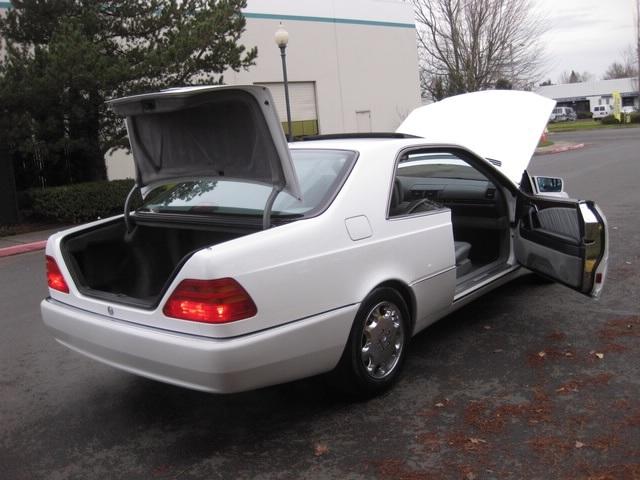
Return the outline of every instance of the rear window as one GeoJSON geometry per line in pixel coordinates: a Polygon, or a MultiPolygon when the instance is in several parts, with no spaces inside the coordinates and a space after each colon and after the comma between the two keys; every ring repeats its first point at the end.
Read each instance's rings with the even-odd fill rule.
{"type": "MultiPolygon", "coordinates": [[[[138,211],[158,213],[208,214],[261,216],[272,188],[261,184],[229,180],[219,177],[206,177],[199,179],[161,186],[151,191],[138,211]]],[[[291,154],[302,192],[302,201],[298,200],[286,193],[281,192],[276,199],[272,211],[272,217],[301,216],[310,216],[326,207],[333,199],[355,162],[356,153],[352,151],[312,149],[293,149],[291,154]]]]}

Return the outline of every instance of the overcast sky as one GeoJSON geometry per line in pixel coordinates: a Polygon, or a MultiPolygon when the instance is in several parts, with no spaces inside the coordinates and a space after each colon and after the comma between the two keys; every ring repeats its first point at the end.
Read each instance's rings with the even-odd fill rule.
{"type": "Polygon", "coordinates": [[[549,32],[543,37],[547,48],[547,73],[545,78],[549,78],[556,84],[563,71],[589,71],[596,80],[601,79],[608,66],[614,61],[620,61],[624,50],[635,41],[635,0],[532,0],[545,13],[549,21],[549,32]]]}

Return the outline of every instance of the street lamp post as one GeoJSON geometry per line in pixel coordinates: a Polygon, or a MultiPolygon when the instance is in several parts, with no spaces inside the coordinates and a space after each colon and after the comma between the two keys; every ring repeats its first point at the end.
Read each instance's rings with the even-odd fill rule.
{"type": "Polygon", "coordinates": [[[286,61],[286,48],[288,43],[289,35],[281,23],[275,34],[275,41],[280,49],[282,62],[284,86],[287,119],[288,133],[287,137],[290,142],[292,139],[292,129],[290,109],[290,104],[288,84],[286,61]]]}

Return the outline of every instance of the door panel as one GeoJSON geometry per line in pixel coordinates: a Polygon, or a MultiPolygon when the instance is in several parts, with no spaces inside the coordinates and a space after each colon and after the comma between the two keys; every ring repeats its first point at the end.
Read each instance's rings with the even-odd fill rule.
{"type": "Polygon", "coordinates": [[[539,242],[526,239],[522,236],[516,235],[515,255],[519,262],[532,270],[552,278],[573,288],[580,288],[582,280],[583,270],[583,263],[581,252],[577,251],[577,255],[560,250],[556,247],[550,247],[539,242]]]}
{"type": "Polygon", "coordinates": [[[607,241],[606,220],[596,205],[589,201],[559,200],[547,198],[537,198],[521,193],[518,201],[514,247],[515,256],[520,264],[534,271],[564,284],[586,295],[598,296],[601,290],[606,270],[607,256],[607,241]]]}

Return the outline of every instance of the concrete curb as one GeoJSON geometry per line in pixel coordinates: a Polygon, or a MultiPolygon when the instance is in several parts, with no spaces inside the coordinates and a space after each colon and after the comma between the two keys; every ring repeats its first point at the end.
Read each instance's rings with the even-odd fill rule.
{"type": "Polygon", "coordinates": [[[585,143],[577,144],[552,148],[545,150],[542,149],[536,150],[535,154],[538,155],[552,154],[564,152],[574,150],[580,149],[585,147],[585,143]]]}
{"type": "Polygon", "coordinates": [[[44,241],[30,242],[32,243],[21,244],[9,247],[0,248],[0,258],[19,254],[31,252],[44,249],[46,245],[47,241],[43,240],[44,241]]]}

